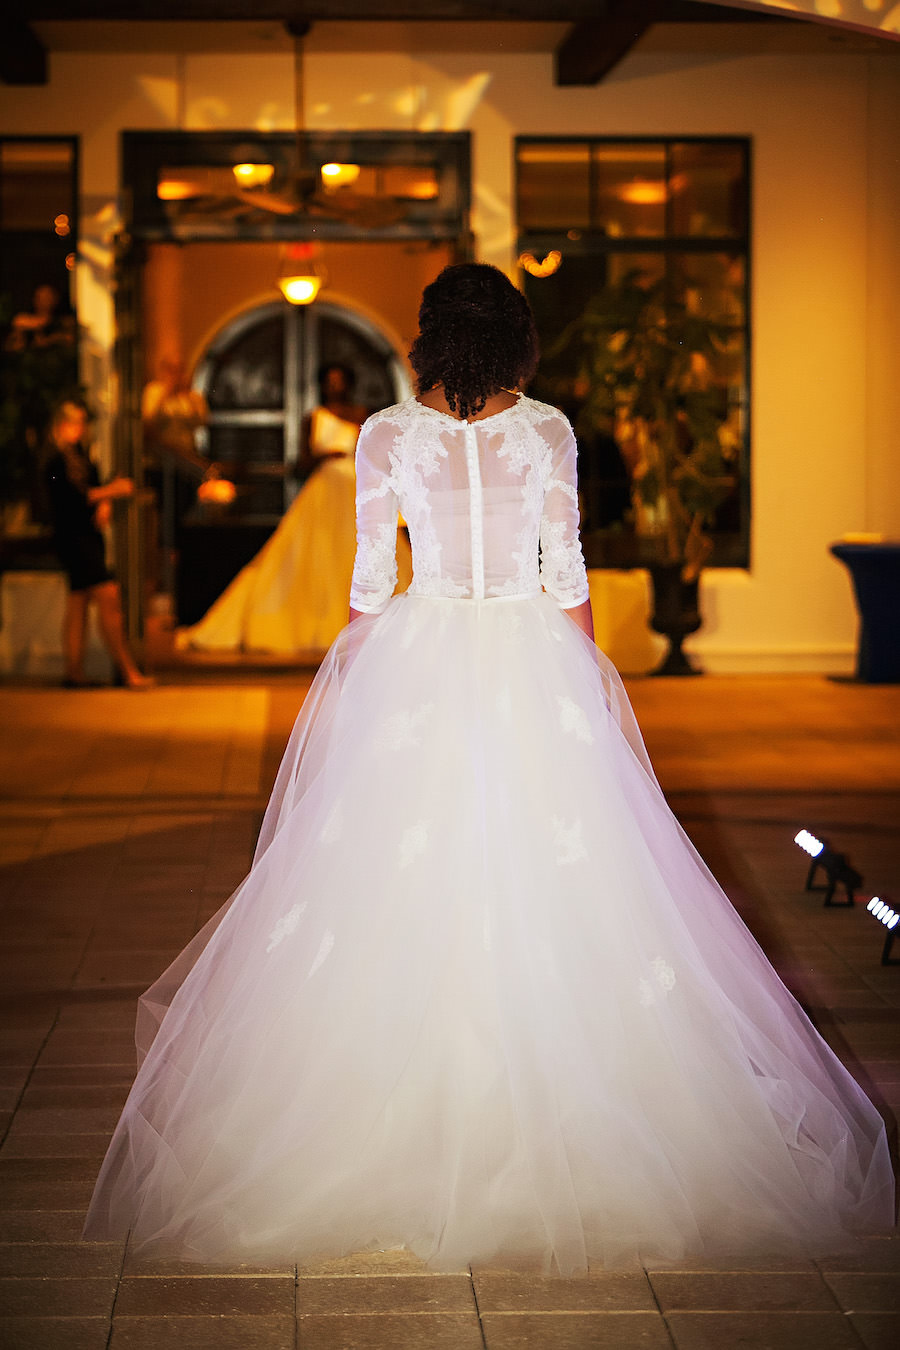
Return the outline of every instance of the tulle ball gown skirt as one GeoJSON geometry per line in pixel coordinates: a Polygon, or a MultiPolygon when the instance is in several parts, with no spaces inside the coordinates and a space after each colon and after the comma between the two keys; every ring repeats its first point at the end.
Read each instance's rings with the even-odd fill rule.
{"type": "Polygon", "coordinates": [[[301,1259],[404,1244],[437,1269],[525,1260],[562,1272],[703,1254],[833,1250],[853,1234],[892,1223],[892,1177],[880,1118],[784,988],[665,805],[616,673],[547,596],[480,602],[402,597],[344,632],[318,673],[288,745],[249,875],[232,899],[142,1000],[138,1039],[146,1056],[101,1171],[85,1234],[99,1239],[131,1232],[135,1248],[209,1261],[301,1259]]]}

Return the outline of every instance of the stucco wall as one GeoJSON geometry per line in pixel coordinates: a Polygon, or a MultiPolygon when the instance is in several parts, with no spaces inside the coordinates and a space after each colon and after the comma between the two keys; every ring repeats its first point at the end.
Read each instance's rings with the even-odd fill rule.
{"type": "MultiPolygon", "coordinates": [[[[896,225],[900,212],[900,178],[896,128],[900,121],[900,74],[894,57],[761,55],[741,57],[633,55],[597,89],[555,89],[550,55],[487,50],[439,52],[369,50],[362,31],[357,50],[312,52],[306,66],[306,123],[310,128],[472,129],[474,157],[474,225],[479,256],[508,268],[513,263],[512,142],[515,134],[742,134],[753,138],[753,534],[750,572],[706,572],[703,587],[705,627],[691,644],[709,670],[850,670],[856,622],[848,580],[826,547],[844,531],[877,530],[900,536],[900,412],[894,364],[898,343],[896,225]]],[[[78,315],[89,326],[85,370],[101,403],[112,400],[106,360],[112,334],[108,236],[116,217],[119,129],[291,126],[293,114],[292,62],[289,54],[54,54],[47,89],[0,89],[0,115],[6,133],[80,133],[84,205],[78,315]]],[[[644,576],[594,576],[600,638],[627,669],[647,665],[655,647],[639,630],[647,602],[644,576]]]]}

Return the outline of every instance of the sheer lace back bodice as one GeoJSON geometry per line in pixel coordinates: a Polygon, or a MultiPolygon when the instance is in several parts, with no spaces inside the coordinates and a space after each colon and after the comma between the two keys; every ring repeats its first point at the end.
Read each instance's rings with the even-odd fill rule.
{"type": "Polygon", "coordinates": [[[536,594],[542,585],[562,608],[572,608],[588,598],[588,586],[579,537],[575,439],[567,419],[556,409],[520,395],[515,405],[490,417],[466,423],[412,399],[373,415],[363,426],[357,449],[357,551],[351,595],[351,606],[362,611],[378,611],[388,602],[396,582],[395,544],[398,509],[408,524],[413,556],[413,581],[409,594],[475,600],[536,594]]]}

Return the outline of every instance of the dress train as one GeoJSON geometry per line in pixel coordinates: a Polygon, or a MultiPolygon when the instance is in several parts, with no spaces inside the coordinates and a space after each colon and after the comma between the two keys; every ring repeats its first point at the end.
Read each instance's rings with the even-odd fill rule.
{"type": "Polygon", "coordinates": [[[99,1239],[130,1233],[137,1249],[209,1261],[299,1260],[403,1243],[437,1269],[529,1259],[563,1273],[630,1262],[833,1250],[892,1222],[892,1177],[882,1122],[862,1091],[809,1024],[666,806],[617,673],[547,595],[480,601],[402,596],[343,631],[316,676],[284,756],[249,877],[142,1000],[137,1037],[144,1060],[98,1180],[85,1235],[99,1239]]]}
{"type": "MultiPolygon", "coordinates": [[[[355,514],[355,475],[352,455],[324,458],[298,493],[269,540],[235,578],[198,623],[177,633],[178,647],[206,651],[256,651],[287,656],[303,652],[322,652],[330,646],[347,622],[347,604],[356,545],[355,514]]],[[[399,590],[406,590],[412,575],[410,548],[404,532],[398,532],[399,590]]]]}

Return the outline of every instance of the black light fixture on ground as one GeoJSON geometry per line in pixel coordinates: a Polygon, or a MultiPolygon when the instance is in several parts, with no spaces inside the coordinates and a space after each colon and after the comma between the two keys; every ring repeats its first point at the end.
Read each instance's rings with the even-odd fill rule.
{"type": "Polygon", "coordinates": [[[881,965],[900,965],[900,959],[892,957],[891,953],[896,934],[895,930],[900,920],[900,914],[887,901],[875,895],[868,903],[866,907],[868,912],[881,922],[887,930],[881,958],[881,965]]]}
{"type": "Polygon", "coordinates": [[[820,840],[803,828],[795,837],[795,842],[810,855],[811,860],[805,887],[808,891],[824,889],[825,893],[824,906],[853,906],[856,890],[863,884],[863,878],[850,864],[845,854],[839,853],[829,847],[826,841],[820,840]],[[842,901],[834,901],[834,895],[839,885],[844,887],[846,899],[842,901]],[[816,875],[821,868],[826,878],[824,887],[815,884],[816,875]]]}
{"type": "MultiPolygon", "coordinates": [[[[825,906],[853,907],[855,899],[855,891],[863,884],[862,876],[849,864],[846,855],[836,852],[806,829],[801,829],[793,841],[811,856],[805,890],[825,889],[825,906]],[[833,896],[838,885],[844,885],[847,900],[835,902],[833,896]],[[815,875],[820,868],[824,871],[826,880],[825,887],[815,886],[815,875]]],[[[885,927],[886,933],[881,958],[881,965],[900,965],[900,958],[892,958],[892,951],[900,920],[900,907],[876,895],[866,902],[866,910],[885,927]]]]}

